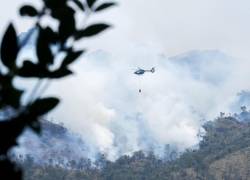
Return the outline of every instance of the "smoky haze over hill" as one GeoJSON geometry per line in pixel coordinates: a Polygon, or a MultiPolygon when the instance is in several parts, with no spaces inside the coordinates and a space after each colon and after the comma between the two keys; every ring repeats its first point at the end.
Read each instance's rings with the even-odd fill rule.
{"type": "Polygon", "coordinates": [[[134,152],[140,150],[149,151],[153,150],[157,156],[162,156],[166,144],[179,151],[183,151],[187,148],[196,146],[200,140],[197,134],[203,131],[201,127],[205,120],[210,120],[217,116],[221,111],[228,113],[231,112],[236,112],[234,108],[239,107],[244,104],[238,103],[237,93],[250,88],[248,81],[249,73],[248,69],[249,61],[243,61],[225,54],[217,50],[200,51],[196,50],[173,57],[168,57],[160,52],[152,50],[152,48],[143,46],[132,46],[123,52],[113,54],[99,50],[91,53],[82,58],[81,62],[73,66],[77,73],[75,76],[68,78],[63,82],[56,82],[51,85],[46,94],[59,94],[63,99],[63,103],[48,118],[52,118],[59,122],[63,122],[67,128],[80,135],[85,143],[88,150],[87,156],[93,158],[99,153],[103,153],[110,160],[116,159],[120,156],[126,154],[130,155],[134,152]],[[139,77],[133,74],[134,70],[138,67],[149,69],[154,66],[157,71],[153,74],[149,74],[139,77]],[[138,88],[142,88],[142,93],[138,93],[138,88]]]}
{"type": "Polygon", "coordinates": [[[247,108],[242,108],[242,112],[233,116],[222,115],[213,120],[206,123],[203,126],[206,131],[202,139],[199,143],[199,150],[187,149],[183,154],[177,154],[176,151],[171,151],[167,145],[164,152],[164,157],[160,158],[156,156],[151,152],[137,151],[131,156],[126,155],[119,157],[116,161],[112,162],[108,161],[103,155],[98,155],[95,163],[84,157],[84,153],[80,152],[78,147],[84,147],[84,145],[77,136],[62,126],[46,121],[42,121],[44,131],[40,141],[31,137],[26,135],[26,140],[22,139],[30,144],[26,145],[29,151],[27,156],[18,156],[16,160],[25,168],[25,179],[37,179],[46,180],[52,177],[58,179],[72,179],[76,180],[85,179],[103,179],[107,180],[118,179],[126,180],[131,179],[171,179],[175,180],[184,179],[190,180],[199,179],[211,179],[219,180],[225,178],[229,180],[240,179],[248,179],[249,169],[249,157],[250,150],[249,146],[250,141],[249,137],[250,129],[249,118],[250,112],[247,108]],[[243,114],[248,115],[243,119],[239,119],[243,114]],[[38,148],[40,150],[39,154],[35,154],[38,148]],[[33,147],[34,144],[41,145],[33,147]]]}

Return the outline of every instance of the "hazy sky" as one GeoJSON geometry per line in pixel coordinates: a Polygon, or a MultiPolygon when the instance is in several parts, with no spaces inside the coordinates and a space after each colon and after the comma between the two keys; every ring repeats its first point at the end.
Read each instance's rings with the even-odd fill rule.
{"type": "MultiPolygon", "coordinates": [[[[100,14],[100,19],[104,19],[108,22],[112,22],[115,27],[99,37],[95,41],[91,38],[91,49],[96,48],[105,49],[110,51],[116,49],[126,49],[132,43],[147,45],[161,49],[163,53],[172,55],[187,51],[191,49],[219,49],[232,55],[247,58],[250,46],[250,1],[248,0],[160,0],[118,0],[119,6],[109,11],[100,14]]],[[[16,7],[24,2],[32,2],[36,4],[41,1],[35,0],[24,1],[22,0],[13,0],[9,1],[0,1],[0,12],[1,20],[0,24],[1,32],[7,21],[11,19],[15,19],[16,7]]],[[[27,19],[18,21],[18,26],[21,31],[28,28],[27,19]]]]}

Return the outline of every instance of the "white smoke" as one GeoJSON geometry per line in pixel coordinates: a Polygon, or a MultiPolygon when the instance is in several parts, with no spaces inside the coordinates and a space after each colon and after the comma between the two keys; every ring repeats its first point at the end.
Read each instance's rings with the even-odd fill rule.
{"type": "Polygon", "coordinates": [[[54,119],[61,121],[72,130],[80,134],[88,145],[90,150],[90,155],[100,152],[106,154],[108,159],[113,160],[121,155],[130,154],[138,150],[153,150],[156,154],[161,155],[167,143],[175,147],[180,151],[196,145],[199,141],[198,132],[199,132],[204,119],[210,120],[216,117],[220,111],[231,112],[230,106],[235,100],[237,93],[250,88],[248,81],[249,71],[248,73],[249,62],[230,57],[218,51],[195,51],[169,58],[150,48],[134,46],[119,54],[114,54],[102,51],[98,51],[90,53],[82,58],[73,68],[76,72],[76,75],[58,82],[53,82],[48,91],[47,95],[59,95],[63,100],[59,107],[49,116],[54,119]],[[148,73],[142,76],[136,76],[133,72],[138,67],[149,69],[156,66],[156,73],[148,73]],[[137,91],[141,89],[141,94],[137,91]]]}

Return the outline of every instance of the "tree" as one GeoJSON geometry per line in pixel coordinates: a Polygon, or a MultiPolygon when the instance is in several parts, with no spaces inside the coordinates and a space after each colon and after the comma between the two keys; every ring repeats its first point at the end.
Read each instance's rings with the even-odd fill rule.
{"type": "Polygon", "coordinates": [[[21,7],[19,12],[21,16],[27,16],[36,20],[33,28],[20,40],[17,35],[17,33],[13,23],[10,23],[3,37],[1,45],[0,82],[0,110],[1,114],[0,129],[0,179],[22,179],[22,172],[18,166],[9,160],[8,153],[11,148],[17,145],[17,137],[21,135],[25,127],[31,128],[38,135],[41,131],[39,119],[57,106],[60,101],[57,97],[48,97],[42,98],[39,90],[43,89],[42,82],[65,77],[74,73],[70,70],[69,65],[76,61],[85,51],[74,49],[74,43],[84,38],[88,38],[99,34],[110,26],[104,23],[98,23],[89,25],[87,24],[80,29],[76,27],[76,20],[75,16],[76,12],[83,13],[86,17],[115,5],[113,2],[100,3],[96,0],[87,0],[83,2],[79,0],[43,0],[43,6],[40,10],[30,5],[25,5],[21,7]],[[36,41],[36,45],[37,63],[31,60],[24,60],[20,67],[17,61],[18,55],[31,38],[36,30],[38,34],[36,41]],[[37,78],[37,84],[30,96],[29,101],[24,103],[21,99],[25,91],[19,89],[14,85],[14,81],[17,77],[21,77],[25,79],[33,78],[37,78]],[[43,16],[49,16],[59,22],[58,28],[55,32],[50,26],[44,27],[41,23],[43,16]],[[64,55],[58,68],[52,70],[51,68],[57,61],[59,55],[64,55]],[[57,46],[57,52],[52,51],[51,46],[57,46]]]}

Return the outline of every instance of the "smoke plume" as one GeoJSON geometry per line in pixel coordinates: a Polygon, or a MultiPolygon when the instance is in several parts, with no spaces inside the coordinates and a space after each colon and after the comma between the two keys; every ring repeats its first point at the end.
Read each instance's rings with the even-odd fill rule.
{"type": "Polygon", "coordinates": [[[130,155],[137,150],[154,151],[156,155],[163,156],[165,145],[169,144],[172,147],[182,151],[187,148],[194,147],[198,144],[200,138],[196,135],[203,129],[201,127],[205,120],[211,120],[217,116],[221,111],[228,113],[234,111],[232,104],[236,102],[238,92],[242,90],[248,90],[250,86],[248,79],[249,74],[248,69],[249,61],[245,61],[229,56],[217,50],[198,51],[192,51],[174,57],[170,57],[147,47],[139,46],[133,46],[122,52],[114,54],[100,50],[92,52],[81,58],[79,62],[72,67],[77,72],[74,76],[58,81],[52,83],[46,94],[59,96],[62,100],[60,106],[48,116],[59,122],[62,122],[73,131],[81,135],[89,150],[89,156],[94,156],[98,153],[104,153],[109,160],[114,160],[120,156],[126,154],[130,155]],[[133,73],[137,67],[148,69],[155,67],[156,73],[147,73],[142,76],[138,76],[133,73]]]}

